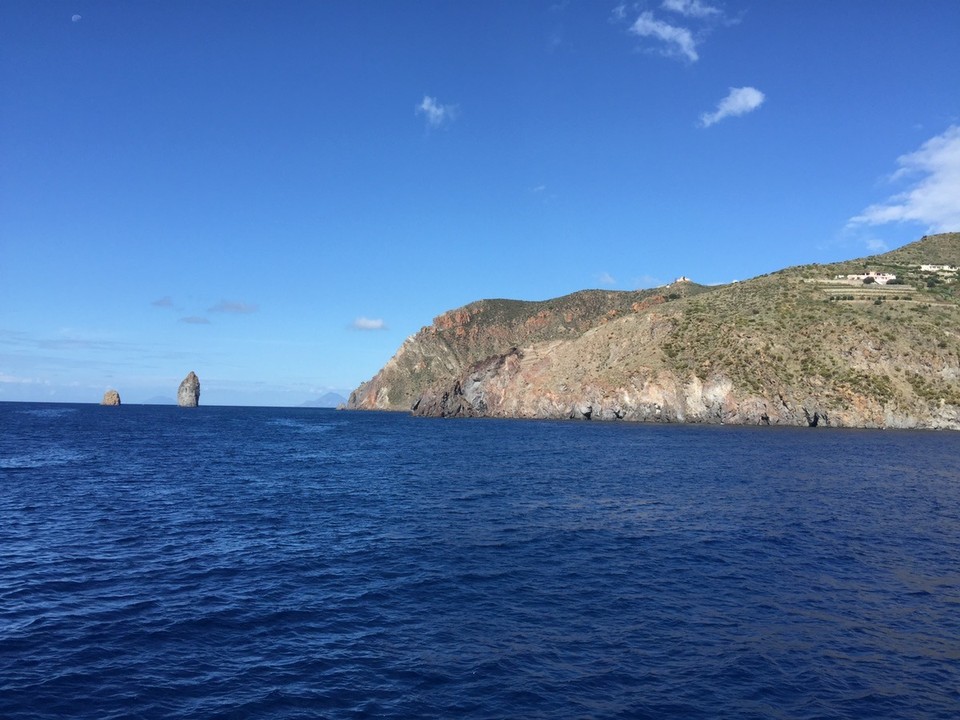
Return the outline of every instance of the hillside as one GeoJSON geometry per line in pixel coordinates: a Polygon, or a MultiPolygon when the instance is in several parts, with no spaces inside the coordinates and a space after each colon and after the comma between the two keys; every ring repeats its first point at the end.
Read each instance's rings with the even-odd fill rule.
{"type": "Polygon", "coordinates": [[[424,415],[610,419],[650,421],[886,427],[960,428],[960,282],[956,271],[938,266],[960,266],[960,233],[929,236],[890,253],[833,264],[799,266],[726,286],[706,287],[685,281],[650,290],[631,292],[585,291],[543,302],[485,300],[445,313],[407,340],[378,374],[351,394],[349,408],[407,410],[424,415]]]}

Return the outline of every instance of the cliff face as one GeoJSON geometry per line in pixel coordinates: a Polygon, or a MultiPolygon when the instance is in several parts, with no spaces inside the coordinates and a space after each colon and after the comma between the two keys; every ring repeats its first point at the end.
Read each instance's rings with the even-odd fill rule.
{"type": "Polygon", "coordinates": [[[893,253],[825,266],[803,266],[727,286],[708,288],[685,282],[638,293],[584,292],[545,302],[481,301],[442,315],[407,341],[378,374],[351,394],[349,408],[407,410],[423,415],[472,416],[873,427],[960,428],[960,283],[957,272],[927,265],[960,265],[960,233],[928,237],[893,253]],[[872,280],[871,272],[897,276],[887,285],[872,280]]]}

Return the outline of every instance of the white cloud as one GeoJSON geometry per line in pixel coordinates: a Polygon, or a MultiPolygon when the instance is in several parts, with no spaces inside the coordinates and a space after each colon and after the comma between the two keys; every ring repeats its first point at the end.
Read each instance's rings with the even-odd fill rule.
{"type": "Polygon", "coordinates": [[[352,324],[352,327],[357,330],[372,331],[383,330],[387,329],[384,319],[375,319],[367,318],[362,316],[355,319],[352,324]]]}
{"type": "Polygon", "coordinates": [[[864,242],[869,250],[876,253],[880,253],[888,251],[889,249],[888,245],[883,240],[875,238],[867,238],[864,242]]]}
{"type": "Polygon", "coordinates": [[[742,87],[740,88],[731,88],[727,96],[721,100],[714,112],[701,114],[700,123],[702,127],[706,128],[725,118],[743,115],[759,108],[765,100],[765,94],[753,87],[742,87]]]}
{"type": "Polygon", "coordinates": [[[603,285],[611,286],[616,285],[616,279],[612,275],[607,272],[601,272],[597,277],[598,282],[603,285]]]}
{"type": "Polygon", "coordinates": [[[641,37],[648,37],[657,39],[666,44],[668,48],[664,53],[668,55],[680,55],[692,62],[696,62],[699,58],[696,48],[696,42],[690,30],[681,26],[672,25],[664,21],[656,19],[650,11],[644,11],[630,28],[631,32],[641,37]]]}
{"type": "Polygon", "coordinates": [[[236,301],[221,300],[218,304],[208,309],[211,312],[218,312],[234,314],[250,314],[256,312],[258,309],[257,305],[249,304],[244,302],[236,301]]]}
{"type": "Polygon", "coordinates": [[[456,116],[457,108],[455,105],[444,105],[438,102],[437,99],[429,96],[424,96],[423,100],[416,108],[416,113],[424,115],[429,126],[432,127],[439,127],[450,121],[456,116]]]}
{"type": "Polygon", "coordinates": [[[663,0],[661,7],[666,10],[671,11],[689,17],[702,19],[722,16],[722,11],[716,7],[702,3],[698,0],[663,0]]]}
{"type": "Polygon", "coordinates": [[[879,225],[896,222],[914,222],[926,225],[934,232],[960,230],[960,126],[953,125],[944,132],[926,141],[917,151],[900,156],[896,161],[900,168],[890,177],[893,182],[915,177],[911,187],[888,198],[885,202],[869,206],[849,221],[848,225],[879,225]]]}
{"type": "Polygon", "coordinates": [[[74,23],[78,23],[81,19],[82,21],[82,16],[78,14],[73,14],[71,17],[71,21],[74,23]]]}

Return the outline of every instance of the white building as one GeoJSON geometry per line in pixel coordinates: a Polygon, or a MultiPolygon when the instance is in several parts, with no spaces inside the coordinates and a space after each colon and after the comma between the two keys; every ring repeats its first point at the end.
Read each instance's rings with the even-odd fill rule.
{"type": "Polygon", "coordinates": [[[897,275],[890,273],[884,273],[873,271],[863,274],[857,274],[837,275],[836,280],[858,281],[862,283],[868,278],[872,278],[875,283],[881,285],[885,285],[896,279],[897,275]]]}

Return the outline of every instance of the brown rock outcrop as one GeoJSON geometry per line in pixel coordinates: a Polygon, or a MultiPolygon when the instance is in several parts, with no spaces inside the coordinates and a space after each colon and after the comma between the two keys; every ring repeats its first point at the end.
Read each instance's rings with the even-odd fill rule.
{"type": "Polygon", "coordinates": [[[118,391],[111,389],[105,392],[100,404],[106,406],[117,406],[121,405],[121,400],[118,391]]]}

